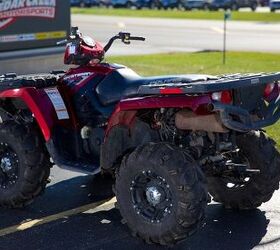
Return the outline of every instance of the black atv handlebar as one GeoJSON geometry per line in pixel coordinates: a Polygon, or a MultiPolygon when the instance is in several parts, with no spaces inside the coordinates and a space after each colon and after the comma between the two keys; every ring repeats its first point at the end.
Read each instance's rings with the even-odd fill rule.
{"type": "MultiPolygon", "coordinates": [[[[116,40],[120,40],[125,44],[129,45],[131,40],[138,41],[143,41],[147,40],[143,37],[131,36],[131,33],[121,32],[119,34],[111,38],[107,44],[105,45],[104,50],[106,52],[108,51],[114,42],[116,40]]],[[[68,42],[77,40],[78,41],[82,39],[82,35],[78,28],[79,27],[72,27],[71,30],[69,37],[70,38],[57,42],[57,45],[67,44],[68,42]]]]}
{"type": "Polygon", "coordinates": [[[71,29],[70,34],[68,38],[61,41],[59,41],[55,44],[60,45],[62,45],[66,44],[71,41],[78,39],[81,39],[82,37],[82,36],[81,32],[80,32],[78,27],[71,27],[71,29]]]}
{"type": "Polygon", "coordinates": [[[131,40],[138,41],[143,41],[147,40],[143,37],[131,36],[131,34],[130,33],[120,32],[119,34],[111,38],[107,44],[105,45],[104,50],[106,52],[108,51],[114,42],[116,40],[120,40],[125,44],[129,45],[131,40]]]}

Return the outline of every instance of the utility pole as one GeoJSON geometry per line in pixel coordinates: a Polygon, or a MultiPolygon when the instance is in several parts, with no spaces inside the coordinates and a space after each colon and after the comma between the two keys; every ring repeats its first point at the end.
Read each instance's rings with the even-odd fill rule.
{"type": "Polygon", "coordinates": [[[227,36],[227,19],[228,21],[231,17],[231,12],[228,10],[227,9],[224,13],[224,25],[223,40],[223,63],[225,66],[226,62],[226,46],[227,38],[226,40],[227,36]]]}

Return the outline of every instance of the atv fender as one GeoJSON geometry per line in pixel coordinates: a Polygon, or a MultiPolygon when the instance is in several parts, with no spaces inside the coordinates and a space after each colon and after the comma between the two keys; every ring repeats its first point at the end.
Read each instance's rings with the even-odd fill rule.
{"type": "Polygon", "coordinates": [[[58,122],[58,118],[57,118],[55,110],[48,96],[43,89],[27,88],[21,88],[19,89],[11,89],[0,92],[0,99],[17,98],[23,101],[27,107],[32,113],[36,120],[45,140],[48,141],[51,137],[51,132],[54,124],[58,122]]]}
{"type": "Polygon", "coordinates": [[[209,114],[209,109],[208,111],[209,106],[212,102],[211,98],[207,95],[203,95],[201,96],[177,96],[153,97],[139,98],[127,99],[119,102],[109,120],[105,135],[105,141],[111,130],[114,126],[119,125],[124,125],[130,127],[132,126],[138,110],[145,109],[173,108],[186,108],[192,111],[196,114],[200,115],[209,114]]]}
{"type": "Polygon", "coordinates": [[[207,113],[208,104],[211,104],[211,100],[209,96],[198,96],[194,97],[188,96],[182,96],[174,97],[169,96],[165,97],[153,97],[129,99],[119,102],[109,120],[105,135],[105,138],[101,148],[101,168],[106,171],[111,171],[115,169],[121,161],[124,155],[128,153],[138,146],[151,142],[156,142],[160,141],[157,131],[151,129],[150,125],[137,118],[137,111],[143,109],[175,108],[186,108],[191,110],[197,114],[203,114],[207,113]]]}

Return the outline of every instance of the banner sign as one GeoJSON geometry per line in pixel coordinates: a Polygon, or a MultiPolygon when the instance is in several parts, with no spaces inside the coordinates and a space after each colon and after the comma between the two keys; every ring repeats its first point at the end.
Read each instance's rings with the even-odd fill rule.
{"type": "Polygon", "coordinates": [[[0,0],[0,51],[6,51],[18,49],[33,48],[51,46],[55,46],[56,42],[65,38],[69,34],[70,24],[70,0],[0,0]]]}

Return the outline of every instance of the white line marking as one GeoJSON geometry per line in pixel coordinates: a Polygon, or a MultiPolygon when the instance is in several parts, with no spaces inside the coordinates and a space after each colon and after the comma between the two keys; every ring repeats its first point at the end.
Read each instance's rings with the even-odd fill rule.
{"type": "Polygon", "coordinates": [[[99,211],[103,209],[105,209],[110,205],[114,204],[116,202],[116,198],[115,197],[109,200],[105,200],[89,204],[59,213],[33,220],[17,225],[11,226],[0,230],[0,237],[3,236],[22,231],[29,229],[33,227],[41,225],[55,221],[64,218],[74,215],[86,212],[87,211],[99,211]]]}
{"type": "Polygon", "coordinates": [[[118,28],[122,29],[126,27],[126,24],[123,22],[118,22],[117,24],[118,28]]]}
{"type": "MultiPolygon", "coordinates": [[[[218,33],[223,34],[224,32],[224,30],[220,28],[216,27],[210,27],[210,29],[218,33]]],[[[228,33],[228,32],[227,31],[227,33],[228,33]]]]}

